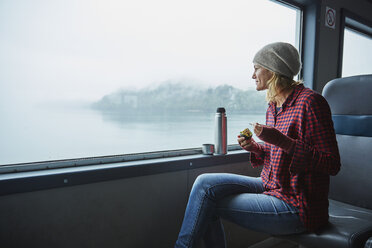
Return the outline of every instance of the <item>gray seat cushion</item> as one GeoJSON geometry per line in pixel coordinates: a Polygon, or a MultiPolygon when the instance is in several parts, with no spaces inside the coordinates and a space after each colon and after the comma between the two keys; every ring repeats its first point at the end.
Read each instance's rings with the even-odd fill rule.
{"type": "Polygon", "coordinates": [[[366,242],[372,235],[372,210],[362,208],[332,200],[330,200],[329,212],[330,218],[330,223],[318,233],[307,233],[296,235],[291,235],[279,236],[279,238],[285,238],[296,242],[306,247],[315,248],[319,247],[320,248],[339,248],[358,247],[363,248],[366,242]]]}

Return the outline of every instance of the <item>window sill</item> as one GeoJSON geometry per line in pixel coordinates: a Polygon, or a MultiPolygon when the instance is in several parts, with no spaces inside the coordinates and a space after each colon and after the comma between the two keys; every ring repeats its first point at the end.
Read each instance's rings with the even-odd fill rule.
{"type": "Polygon", "coordinates": [[[229,164],[249,161],[249,153],[241,150],[234,150],[225,155],[205,155],[201,154],[149,159],[121,162],[81,166],[28,171],[0,174],[0,195],[19,193],[53,188],[70,186],[119,179],[142,176],[154,174],[186,170],[217,165],[229,164]]]}

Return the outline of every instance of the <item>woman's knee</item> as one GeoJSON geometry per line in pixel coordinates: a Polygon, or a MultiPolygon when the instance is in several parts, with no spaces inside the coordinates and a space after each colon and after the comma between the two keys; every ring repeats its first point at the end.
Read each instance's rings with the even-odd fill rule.
{"type": "Polygon", "coordinates": [[[211,187],[214,183],[215,182],[218,175],[217,173],[206,173],[198,176],[194,182],[193,186],[193,190],[195,188],[203,189],[207,189],[211,187]]]}

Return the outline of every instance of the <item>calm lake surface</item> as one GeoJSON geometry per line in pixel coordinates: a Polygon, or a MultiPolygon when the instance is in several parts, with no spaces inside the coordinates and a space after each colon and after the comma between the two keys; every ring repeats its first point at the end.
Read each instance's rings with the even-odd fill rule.
{"type": "MultiPolygon", "coordinates": [[[[137,113],[133,114],[104,113],[88,108],[78,107],[74,108],[54,107],[33,107],[16,109],[13,105],[13,109],[4,108],[0,109],[0,116],[2,116],[0,135],[1,139],[0,144],[0,165],[18,163],[65,159],[134,153],[200,147],[204,143],[214,143],[214,113],[206,114],[199,113],[177,114],[151,114],[137,113]]],[[[250,122],[257,122],[264,123],[265,117],[264,113],[260,114],[227,114],[228,138],[228,144],[237,144],[236,138],[240,131],[248,126],[250,122]]]]}

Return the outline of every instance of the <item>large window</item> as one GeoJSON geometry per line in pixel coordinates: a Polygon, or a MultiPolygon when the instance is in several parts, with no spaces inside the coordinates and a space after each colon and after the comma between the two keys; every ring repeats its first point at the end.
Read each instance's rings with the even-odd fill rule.
{"type": "Polygon", "coordinates": [[[204,143],[213,143],[214,114],[217,107],[226,107],[228,120],[228,143],[235,144],[238,132],[247,127],[249,122],[264,122],[266,105],[264,93],[255,91],[254,81],[250,78],[253,72],[252,59],[256,51],[269,42],[284,41],[297,45],[299,37],[299,10],[267,0],[217,0],[189,0],[185,1],[163,0],[138,0],[134,1],[118,0],[52,0],[2,0],[0,4],[0,113],[1,119],[0,138],[0,164],[8,164],[87,157],[199,147],[204,143]]]}
{"type": "Polygon", "coordinates": [[[370,65],[372,62],[372,23],[353,13],[344,10],[342,14],[342,18],[343,38],[341,41],[342,61],[339,66],[339,76],[345,77],[350,76],[366,74],[371,74],[372,70],[370,65]]]}
{"type": "Polygon", "coordinates": [[[345,28],[344,35],[343,59],[342,64],[342,77],[366,74],[372,74],[372,36],[359,32],[350,28],[345,28]]]}

